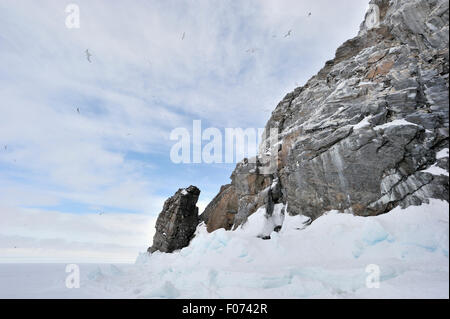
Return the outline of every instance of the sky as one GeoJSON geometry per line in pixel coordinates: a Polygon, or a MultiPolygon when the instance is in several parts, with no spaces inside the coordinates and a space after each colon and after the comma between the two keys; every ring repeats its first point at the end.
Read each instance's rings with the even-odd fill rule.
{"type": "Polygon", "coordinates": [[[116,0],[62,1],[1,0],[0,8],[0,262],[131,262],[151,244],[155,222],[165,200],[180,188],[195,185],[201,189],[198,205],[201,211],[228,180],[236,164],[177,163],[171,162],[170,151],[176,141],[170,140],[170,133],[178,127],[192,131],[193,120],[200,120],[203,128],[263,128],[277,104],[285,95],[317,73],[328,59],[332,59],[338,46],[356,35],[368,6],[368,0],[238,0],[140,0],[122,1],[116,0]],[[80,28],[68,28],[66,7],[73,2],[80,10],[80,28]],[[86,57],[86,49],[92,55],[89,62],[86,57]]]}

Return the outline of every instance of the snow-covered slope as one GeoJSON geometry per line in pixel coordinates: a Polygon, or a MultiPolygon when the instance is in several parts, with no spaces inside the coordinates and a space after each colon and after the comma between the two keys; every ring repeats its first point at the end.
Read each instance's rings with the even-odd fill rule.
{"type": "Polygon", "coordinates": [[[403,210],[398,208],[387,214],[374,217],[361,217],[335,212],[329,212],[306,227],[307,219],[301,216],[278,215],[268,222],[272,224],[284,223],[280,233],[272,232],[270,240],[260,240],[267,226],[263,208],[254,213],[243,226],[232,232],[221,229],[209,234],[203,224],[198,227],[196,236],[188,247],[173,253],[154,252],[151,256],[145,253],[139,256],[135,265],[80,265],[81,285],[79,289],[68,289],[65,285],[66,276],[65,265],[0,265],[0,286],[9,288],[0,290],[0,297],[5,298],[336,298],[449,298],[449,223],[448,202],[432,199],[429,204],[409,207],[403,210]],[[366,282],[376,278],[376,266],[380,272],[379,288],[368,288],[366,282]]]}
{"type": "MultiPolygon", "coordinates": [[[[189,246],[174,254],[155,253],[148,257],[144,254],[138,261],[139,265],[125,276],[140,282],[139,292],[135,290],[126,291],[134,297],[229,298],[347,298],[357,297],[408,298],[449,298],[448,254],[449,246],[449,225],[448,202],[433,199],[430,204],[404,209],[397,208],[389,214],[373,217],[357,217],[332,211],[321,217],[309,226],[305,226],[305,217],[286,215],[281,232],[271,234],[271,241],[258,238],[267,229],[263,209],[252,215],[246,224],[234,232],[228,232],[222,229],[208,234],[204,226],[199,226],[198,233],[189,246]],[[367,288],[366,282],[373,269],[370,265],[378,265],[380,272],[380,288],[367,288]]],[[[114,285],[125,285],[126,280],[118,280],[114,285]]]]}
{"type": "MultiPolygon", "coordinates": [[[[334,212],[326,213],[307,227],[305,217],[285,215],[281,232],[271,234],[271,240],[261,240],[258,236],[263,234],[267,227],[263,209],[258,210],[243,226],[232,232],[221,229],[209,234],[203,224],[198,227],[196,236],[188,247],[170,254],[158,252],[140,255],[135,265],[80,265],[81,286],[78,290],[65,288],[65,265],[0,265],[0,285],[9,289],[0,289],[0,297],[5,298],[249,298],[449,298],[449,223],[448,202],[432,199],[429,204],[408,207],[404,210],[397,208],[388,214],[372,217],[360,217],[334,212]],[[373,285],[378,266],[380,273],[379,288],[367,288],[367,281],[373,285]]],[[[270,223],[277,223],[284,218],[276,218],[270,223]]]]}

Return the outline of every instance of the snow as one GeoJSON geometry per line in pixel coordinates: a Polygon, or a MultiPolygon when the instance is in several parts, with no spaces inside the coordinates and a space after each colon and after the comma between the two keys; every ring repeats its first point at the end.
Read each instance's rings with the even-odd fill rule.
{"type": "Polygon", "coordinates": [[[373,82],[363,81],[359,83],[358,86],[373,85],[374,83],[373,82]]]}
{"type": "Polygon", "coordinates": [[[373,217],[359,217],[334,211],[327,213],[310,224],[308,217],[283,214],[289,208],[277,203],[271,217],[267,217],[264,207],[251,215],[246,223],[235,231],[218,230],[208,234],[203,223],[199,226],[190,246],[172,254],[156,252],[149,257],[145,252],[137,258],[136,264],[96,265],[80,265],[81,285],[79,289],[66,289],[64,265],[0,264],[0,298],[49,298],[53,297],[62,298],[449,298],[449,207],[447,202],[432,199],[429,204],[405,209],[397,208],[386,214],[373,217]],[[369,288],[366,284],[372,269],[379,269],[380,277],[379,288],[369,288]],[[278,233],[268,231],[280,223],[283,227],[278,233]],[[270,232],[271,240],[263,240],[257,236],[270,232]]]}
{"type": "Polygon", "coordinates": [[[183,189],[181,192],[182,195],[186,195],[189,193],[185,190],[187,189],[183,189]]]}
{"type": "Polygon", "coordinates": [[[385,128],[396,126],[409,125],[418,126],[420,126],[414,123],[410,122],[409,122],[404,119],[398,119],[393,121],[380,125],[374,127],[374,130],[387,129],[385,128]]]}
{"type": "MultiPolygon", "coordinates": [[[[398,119],[384,124],[375,126],[373,129],[375,130],[379,130],[383,129],[383,130],[390,127],[407,125],[420,126],[414,123],[406,121],[405,119],[398,119]]],[[[366,117],[358,123],[352,126],[355,131],[360,129],[363,128],[370,126],[372,124],[368,121],[374,117],[370,115],[366,117]]],[[[431,133],[431,131],[427,129],[426,131],[431,133]]],[[[448,155],[448,148],[447,150],[447,157],[448,155]]]]}
{"type": "Polygon", "coordinates": [[[272,183],[270,187],[271,189],[272,187],[272,189],[276,187],[279,181],[278,182],[278,178],[275,178],[272,183]]]}
{"type": "Polygon", "coordinates": [[[247,236],[254,237],[262,238],[271,235],[276,226],[282,226],[285,216],[285,206],[282,204],[275,204],[272,216],[268,217],[266,215],[266,211],[264,206],[258,209],[255,213],[250,216],[248,220],[238,231],[244,232],[247,236]]]}
{"type": "Polygon", "coordinates": [[[369,121],[372,117],[373,116],[368,116],[366,117],[357,124],[355,125],[353,125],[353,129],[356,130],[372,125],[371,124],[369,121]]]}
{"type": "Polygon", "coordinates": [[[444,158],[449,157],[449,148],[446,148],[436,153],[436,159],[440,159],[444,158]]]}
{"type": "Polygon", "coordinates": [[[449,173],[444,169],[443,169],[435,164],[434,165],[426,169],[421,171],[422,172],[429,173],[433,175],[442,175],[449,176],[449,173]]]}

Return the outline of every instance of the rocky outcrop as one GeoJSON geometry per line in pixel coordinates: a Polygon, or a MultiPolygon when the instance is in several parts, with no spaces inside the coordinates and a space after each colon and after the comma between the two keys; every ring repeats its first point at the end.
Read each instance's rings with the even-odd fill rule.
{"type": "Polygon", "coordinates": [[[438,156],[449,144],[448,90],[449,86],[449,0],[371,0],[371,8],[362,24],[358,35],[338,48],[334,59],[326,63],[323,69],[303,86],[290,93],[278,104],[266,126],[259,154],[269,154],[278,160],[276,170],[270,174],[261,174],[261,155],[254,161],[245,160],[238,164],[231,177],[232,183],[226,186],[206,209],[203,218],[210,231],[220,228],[230,229],[231,220],[235,228],[261,206],[266,205],[267,214],[276,203],[288,205],[287,212],[292,215],[302,214],[314,220],[330,209],[365,216],[385,213],[397,206],[419,205],[433,198],[449,201],[448,156],[438,156]],[[273,127],[278,131],[278,143],[275,148],[269,146],[269,132],[273,127]],[[442,168],[438,173],[428,168],[435,166],[442,168]],[[234,218],[227,218],[232,210],[234,218]]]}
{"type": "Polygon", "coordinates": [[[187,246],[192,238],[199,222],[198,209],[196,205],[201,191],[196,186],[190,186],[185,189],[180,189],[171,197],[165,201],[163,208],[156,222],[156,232],[153,239],[153,244],[147,251],[151,253],[158,251],[170,253],[175,250],[183,248],[187,246]]]}

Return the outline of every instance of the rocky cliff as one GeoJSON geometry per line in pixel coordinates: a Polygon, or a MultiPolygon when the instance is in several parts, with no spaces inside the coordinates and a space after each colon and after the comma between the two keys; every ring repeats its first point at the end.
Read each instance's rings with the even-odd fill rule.
{"type": "Polygon", "coordinates": [[[156,222],[156,232],[153,239],[153,245],[148,250],[149,254],[158,251],[171,253],[175,250],[188,246],[189,243],[193,236],[199,221],[198,212],[197,201],[201,191],[196,186],[189,186],[188,188],[180,189],[171,197],[165,201],[163,208],[156,222]]]}
{"type": "Polygon", "coordinates": [[[260,207],[266,206],[266,216],[270,218],[275,204],[283,204],[290,215],[306,215],[312,221],[327,211],[334,210],[364,216],[383,214],[398,206],[420,205],[432,198],[447,200],[449,195],[448,161],[449,127],[448,103],[449,73],[449,0],[371,0],[371,7],[362,24],[358,35],[338,48],[334,59],[327,62],[321,71],[303,86],[286,95],[273,112],[267,124],[259,154],[269,154],[277,159],[276,168],[271,174],[262,174],[262,155],[254,161],[245,160],[238,164],[231,177],[231,184],[224,186],[199,218],[206,223],[210,232],[219,228],[232,229],[241,224],[260,207]],[[275,127],[278,133],[277,144],[269,143],[269,131],[275,127]]]}

